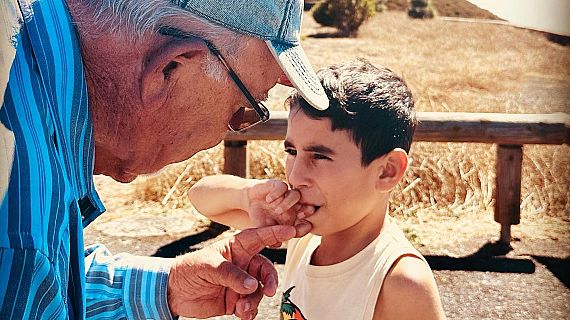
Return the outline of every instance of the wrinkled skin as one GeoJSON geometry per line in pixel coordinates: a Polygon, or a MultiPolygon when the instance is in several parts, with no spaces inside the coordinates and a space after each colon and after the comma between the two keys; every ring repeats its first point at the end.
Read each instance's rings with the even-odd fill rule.
{"type": "Polygon", "coordinates": [[[272,296],[276,293],[278,282],[277,272],[270,260],[258,254],[264,247],[277,245],[294,237],[296,233],[293,226],[271,226],[262,228],[245,230],[231,238],[222,240],[205,249],[178,257],[174,262],[170,273],[168,287],[168,299],[171,312],[176,315],[197,317],[201,318],[227,314],[233,314],[242,319],[253,319],[257,313],[257,308],[263,295],[272,296]]]}

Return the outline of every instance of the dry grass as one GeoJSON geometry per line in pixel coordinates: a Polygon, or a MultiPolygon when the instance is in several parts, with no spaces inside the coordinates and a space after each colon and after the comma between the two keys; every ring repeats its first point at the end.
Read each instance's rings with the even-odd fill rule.
{"type": "MultiPolygon", "coordinates": [[[[319,27],[309,17],[305,18],[303,45],[313,63],[318,67],[360,56],[367,58],[374,64],[387,66],[405,77],[415,96],[417,111],[495,112],[508,113],[538,113],[567,112],[570,99],[570,49],[550,42],[540,33],[503,26],[454,23],[440,20],[410,20],[401,12],[380,13],[361,28],[359,37],[352,39],[316,37],[310,35],[330,33],[334,30],[319,27]]],[[[392,212],[400,217],[424,220],[428,217],[444,219],[467,214],[490,214],[494,203],[494,160],[496,149],[495,145],[475,144],[417,143],[413,146],[411,167],[400,186],[393,194],[392,212]]],[[[570,218],[570,170],[569,146],[526,146],[524,150],[523,168],[522,213],[524,219],[540,218],[545,215],[570,218]]],[[[136,197],[146,200],[163,202],[171,206],[184,206],[188,204],[184,194],[193,182],[205,175],[220,173],[223,165],[220,146],[180,164],[169,167],[161,175],[138,180],[136,197]]],[[[251,175],[256,178],[273,177],[284,178],[282,142],[250,142],[251,175]]],[[[279,110],[286,94],[282,87],[271,92],[270,106],[279,110]]]]}

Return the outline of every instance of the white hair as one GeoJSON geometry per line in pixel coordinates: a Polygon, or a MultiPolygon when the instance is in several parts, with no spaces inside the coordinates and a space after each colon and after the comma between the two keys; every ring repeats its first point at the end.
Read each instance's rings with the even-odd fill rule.
{"type": "MultiPolygon", "coordinates": [[[[238,54],[251,38],[219,25],[210,22],[174,4],[168,0],[84,0],[86,7],[93,12],[89,13],[93,18],[94,26],[99,32],[121,34],[129,41],[139,41],[144,39],[144,35],[150,32],[157,32],[159,26],[175,26],[182,30],[189,30],[194,34],[215,43],[219,50],[224,53],[224,57],[231,61],[237,60],[238,54]]],[[[227,73],[220,62],[212,55],[208,55],[202,66],[205,73],[217,81],[224,81],[227,77],[227,73]]]]}

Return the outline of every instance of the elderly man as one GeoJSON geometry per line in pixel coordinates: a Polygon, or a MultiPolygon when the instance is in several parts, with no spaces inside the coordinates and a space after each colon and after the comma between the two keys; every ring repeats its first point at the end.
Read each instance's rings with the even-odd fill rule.
{"type": "Polygon", "coordinates": [[[241,318],[253,318],[262,295],[275,294],[277,273],[269,261],[258,254],[262,248],[307,233],[311,227],[305,222],[247,230],[224,242],[171,260],[126,255],[112,256],[101,244],[84,249],[82,229],[105,210],[93,187],[92,174],[106,174],[121,182],[131,181],[139,174],[154,172],[168,164],[189,158],[198,151],[219,144],[228,128],[239,131],[268,119],[269,113],[261,102],[277,81],[292,83],[315,108],[325,109],[329,103],[298,42],[302,2],[293,0],[182,0],[170,2],[166,0],[4,0],[0,5],[0,151],[0,319],[71,319],[94,318],[121,319],[156,319],[182,315],[200,317],[234,313],[241,318]]]}

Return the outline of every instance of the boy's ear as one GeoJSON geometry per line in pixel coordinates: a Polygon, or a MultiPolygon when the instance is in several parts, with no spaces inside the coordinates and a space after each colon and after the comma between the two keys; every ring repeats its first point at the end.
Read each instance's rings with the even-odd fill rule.
{"type": "Polygon", "coordinates": [[[392,191],[402,178],[407,168],[408,162],[408,156],[406,151],[400,148],[395,148],[387,154],[380,158],[374,161],[378,161],[375,168],[378,168],[376,183],[376,189],[381,192],[388,192],[392,191]]]}
{"type": "Polygon", "coordinates": [[[172,87],[182,76],[202,74],[202,61],[208,50],[203,40],[197,39],[183,39],[185,40],[174,39],[160,45],[152,52],[147,55],[143,67],[141,79],[141,99],[144,106],[157,107],[162,106],[167,99],[171,91],[172,87]]]}

